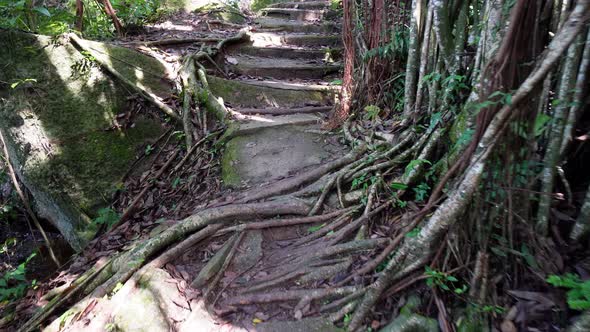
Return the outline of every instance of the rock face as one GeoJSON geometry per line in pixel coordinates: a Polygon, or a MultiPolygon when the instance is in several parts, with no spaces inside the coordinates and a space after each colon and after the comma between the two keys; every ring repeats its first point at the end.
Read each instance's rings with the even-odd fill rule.
{"type": "MultiPolygon", "coordinates": [[[[47,219],[62,233],[73,248],[79,252],[94,235],[96,230],[91,220],[100,208],[108,205],[120,181],[144,146],[158,137],[163,130],[160,121],[145,114],[134,115],[132,124],[126,129],[117,127],[117,116],[128,108],[128,90],[106,75],[93,61],[94,55],[82,53],[64,39],[0,30],[0,96],[0,128],[7,142],[10,158],[19,177],[32,195],[38,214],[47,219]]],[[[165,69],[157,60],[128,49],[95,42],[86,42],[96,56],[107,58],[122,75],[153,93],[162,96],[170,92],[170,86],[164,81],[165,69]]]]}

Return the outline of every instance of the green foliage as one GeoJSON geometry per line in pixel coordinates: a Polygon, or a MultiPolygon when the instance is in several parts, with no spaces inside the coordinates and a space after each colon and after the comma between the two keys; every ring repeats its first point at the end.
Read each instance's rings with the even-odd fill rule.
{"type": "Polygon", "coordinates": [[[332,85],[336,85],[338,86],[342,85],[343,82],[342,79],[336,79],[332,81],[328,84],[332,85]]]}
{"type": "Polygon", "coordinates": [[[390,184],[390,187],[395,190],[404,190],[408,188],[408,186],[406,184],[393,182],[393,183],[390,184]]]}
{"type": "Polygon", "coordinates": [[[106,225],[107,229],[110,229],[115,223],[119,221],[120,217],[120,216],[116,211],[111,208],[103,208],[98,211],[98,217],[93,220],[93,222],[97,225],[106,225]]]}
{"type": "Polygon", "coordinates": [[[419,184],[416,187],[412,188],[415,194],[415,200],[418,202],[423,202],[425,199],[429,194],[430,187],[427,183],[423,182],[419,184]]]}
{"type": "Polygon", "coordinates": [[[429,161],[424,159],[416,159],[409,162],[405,169],[404,176],[407,177],[414,169],[420,165],[425,163],[426,164],[431,165],[433,164],[429,161]]]}
{"type": "Polygon", "coordinates": [[[16,238],[12,237],[7,239],[6,239],[2,245],[0,247],[0,254],[8,253],[10,248],[11,247],[15,246],[17,243],[17,242],[16,238]]]}
{"type": "Polygon", "coordinates": [[[26,79],[21,79],[17,80],[10,85],[11,89],[15,89],[21,85],[25,84],[26,83],[36,83],[37,81],[36,79],[30,78],[24,78],[26,79]]]}
{"type": "Polygon", "coordinates": [[[72,73],[72,78],[76,79],[82,77],[88,77],[90,73],[91,68],[98,67],[97,62],[96,64],[96,59],[90,52],[86,51],[79,52],[83,55],[83,58],[71,65],[72,73]]]}
{"type": "MultiPolygon", "coordinates": [[[[0,0],[0,27],[13,28],[49,35],[58,35],[72,30],[76,21],[75,10],[75,1],[73,0],[48,6],[33,6],[31,0],[0,0]]],[[[162,0],[111,0],[111,3],[123,25],[127,27],[134,26],[141,26],[156,20],[164,13],[162,0]]],[[[114,28],[110,19],[105,13],[101,4],[97,1],[85,1],[83,22],[84,28],[84,36],[88,38],[105,38],[113,36],[114,28]]]]}
{"type": "Polygon", "coordinates": [[[330,0],[330,9],[334,10],[338,10],[342,8],[342,0],[330,0]]]}
{"type": "Polygon", "coordinates": [[[376,120],[381,112],[381,109],[377,106],[373,105],[369,105],[364,108],[366,116],[370,119],[368,120],[374,121],[376,120]]]}
{"type": "Polygon", "coordinates": [[[386,44],[370,50],[365,53],[363,60],[367,62],[370,58],[377,57],[383,59],[389,59],[391,60],[396,59],[405,64],[409,46],[409,29],[405,26],[399,26],[391,31],[391,37],[390,42],[386,44]]]}
{"type": "Polygon", "coordinates": [[[551,119],[551,117],[545,114],[540,113],[536,116],[534,124],[533,132],[535,137],[539,137],[540,136],[547,130],[549,122],[551,119]]]}
{"type": "Polygon", "coordinates": [[[472,110],[473,110],[475,114],[479,113],[482,110],[494,106],[500,105],[502,106],[511,105],[512,101],[512,95],[508,93],[505,93],[501,91],[496,91],[489,95],[487,100],[469,105],[472,110]]]}
{"type": "Polygon", "coordinates": [[[9,202],[5,202],[5,203],[0,204],[0,221],[4,222],[8,222],[13,220],[16,219],[17,213],[16,209],[14,209],[14,205],[9,202]]]}
{"type": "Polygon", "coordinates": [[[421,231],[421,227],[415,227],[415,228],[409,231],[405,236],[408,238],[413,238],[417,237],[420,233],[421,231]]]}
{"type": "Polygon", "coordinates": [[[315,232],[319,230],[326,225],[324,222],[323,224],[309,227],[308,230],[309,233],[311,233],[315,232]]]}
{"type": "Polygon", "coordinates": [[[26,289],[30,286],[35,286],[36,282],[34,279],[29,285],[26,278],[26,266],[32,258],[37,255],[33,252],[27,259],[16,268],[5,273],[0,279],[0,303],[7,301],[12,301],[21,298],[25,293],[26,289]]]}
{"type": "Polygon", "coordinates": [[[588,280],[582,281],[578,275],[568,273],[563,276],[551,275],[548,277],[546,281],[553,286],[569,289],[570,290],[566,293],[568,306],[572,309],[577,310],[586,310],[590,309],[590,279],[588,280]]]}
{"type": "Polygon", "coordinates": [[[426,283],[431,288],[437,287],[443,290],[448,291],[453,291],[454,293],[459,295],[465,293],[468,287],[465,284],[460,287],[455,287],[454,284],[458,282],[457,278],[444,272],[431,269],[429,266],[425,266],[425,275],[427,276],[426,283]]]}
{"type": "Polygon", "coordinates": [[[146,155],[150,155],[152,151],[153,153],[154,147],[152,145],[148,144],[145,148],[144,152],[145,154],[146,155]]]}

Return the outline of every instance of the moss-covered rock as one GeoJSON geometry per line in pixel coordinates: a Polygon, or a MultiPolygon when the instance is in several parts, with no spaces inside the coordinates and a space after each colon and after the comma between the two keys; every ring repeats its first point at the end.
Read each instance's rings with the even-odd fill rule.
{"type": "MultiPolygon", "coordinates": [[[[0,127],[7,140],[10,157],[20,177],[33,196],[38,213],[58,228],[74,249],[81,250],[97,231],[91,221],[98,209],[110,203],[110,199],[120,180],[144,145],[158,137],[163,129],[159,121],[146,115],[139,115],[131,129],[116,129],[115,121],[118,114],[124,112],[127,106],[128,89],[120,85],[103,72],[93,61],[92,56],[81,53],[66,40],[30,34],[0,30],[0,68],[2,80],[9,83],[0,86],[0,96],[5,98],[0,108],[0,127]]],[[[112,62],[114,67],[133,82],[160,96],[170,93],[170,87],[164,79],[166,70],[156,60],[131,50],[93,42],[87,42],[93,51],[112,62]]]]}

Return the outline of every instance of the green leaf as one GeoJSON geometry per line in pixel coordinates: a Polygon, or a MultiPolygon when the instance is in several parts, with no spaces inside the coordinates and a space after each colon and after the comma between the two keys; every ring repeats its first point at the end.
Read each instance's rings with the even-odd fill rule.
{"type": "Polygon", "coordinates": [[[313,226],[308,228],[308,232],[312,233],[317,231],[321,229],[321,228],[325,226],[325,223],[322,223],[324,224],[313,226]]]}
{"type": "Polygon", "coordinates": [[[172,188],[175,189],[176,189],[178,185],[179,185],[181,181],[180,177],[177,177],[173,180],[172,184],[172,188]]]}
{"type": "Polygon", "coordinates": [[[551,119],[551,117],[545,114],[538,114],[535,120],[534,127],[534,133],[535,137],[537,137],[541,135],[547,128],[547,124],[551,119]]]}
{"type": "Polygon", "coordinates": [[[33,10],[39,13],[48,17],[51,17],[51,13],[49,12],[47,8],[43,7],[34,7],[33,10]]]}
{"type": "Polygon", "coordinates": [[[458,280],[457,278],[451,275],[450,275],[445,278],[449,281],[453,282],[457,282],[458,280]]]}
{"type": "Polygon", "coordinates": [[[408,186],[406,184],[394,182],[390,184],[390,187],[393,189],[400,190],[404,190],[408,188],[408,186]]]}
{"type": "Polygon", "coordinates": [[[502,248],[498,247],[491,247],[490,250],[495,254],[498,256],[503,257],[507,257],[507,255],[505,251],[502,248]]]}
{"type": "Polygon", "coordinates": [[[433,165],[432,164],[430,161],[423,159],[417,159],[410,161],[406,167],[405,170],[404,176],[408,176],[413,169],[421,164],[425,163],[429,165],[433,165]]]}
{"type": "Polygon", "coordinates": [[[421,230],[421,228],[420,227],[416,227],[407,233],[406,236],[408,238],[414,238],[418,236],[421,230]]]}

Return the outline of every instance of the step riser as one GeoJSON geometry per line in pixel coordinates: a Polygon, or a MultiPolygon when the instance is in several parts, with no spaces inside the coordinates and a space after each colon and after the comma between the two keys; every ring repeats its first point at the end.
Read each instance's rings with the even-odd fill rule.
{"type": "Polygon", "coordinates": [[[296,25],[265,24],[259,24],[258,29],[265,31],[280,31],[284,32],[307,33],[325,33],[327,34],[340,32],[340,28],[337,24],[325,23],[327,24],[315,25],[306,25],[302,24],[296,25]]]}
{"type": "Polygon", "coordinates": [[[292,9],[309,9],[313,10],[322,9],[328,9],[331,5],[327,2],[286,2],[282,3],[278,3],[274,4],[268,6],[269,9],[285,9],[283,8],[292,9]]]}
{"type": "Polygon", "coordinates": [[[317,47],[321,46],[328,47],[342,47],[342,41],[340,36],[330,36],[292,35],[282,36],[274,34],[263,34],[265,35],[254,36],[253,41],[253,46],[258,47],[287,46],[296,46],[317,47]]]}
{"type": "Polygon", "coordinates": [[[215,77],[209,77],[209,85],[214,95],[223,98],[224,101],[229,103],[234,107],[252,108],[271,107],[296,108],[306,107],[312,105],[325,105],[334,103],[336,91],[322,90],[295,90],[283,89],[261,86],[257,86],[250,84],[234,81],[230,81],[215,77]]]}
{"type": "Polygon", "coordinates": [[[337,73],[341,67],[334,66],[326,67],[294,68],[290,69],[278,68],[259,68],[236,65],[237,66],[229,66],[229,68],[232,72],[243,75],[263,77],[269,77],[277,79],[288,79],[292,78],[305,79],[321,79],[331,74],[337,73]]]}
{"type": "Polygon", "coordinates": [[[329,11],[310,11],[306,10],[294,12],[284,12],[279,9],[270,9],[263,12],[267,17],[283,18],[293,20],[311,22],[332,19],[336,17],[336,13],[329,11]]]}
{"type": "Polygon", "coordinates": [[[243,54],[253,56],[280,58],[310,60],[323,60],[327,57],[335,61],[339,61],[341,50],[300,50],[294,49],[272,48],[267,48],[248,46],[242,46],[244,47],[235,48],[229,52],[233,54],[243,54]]]}

